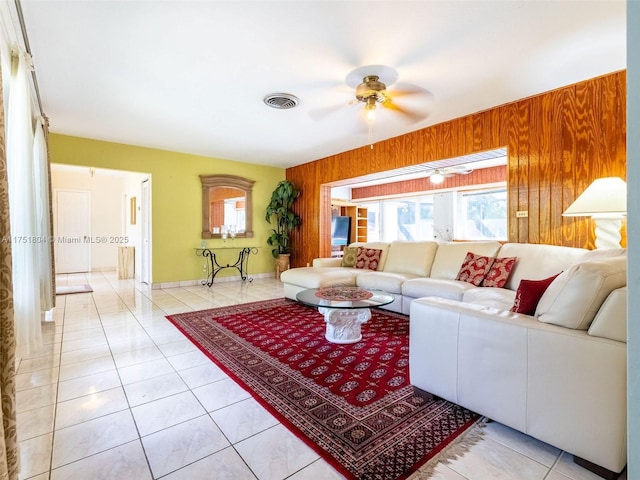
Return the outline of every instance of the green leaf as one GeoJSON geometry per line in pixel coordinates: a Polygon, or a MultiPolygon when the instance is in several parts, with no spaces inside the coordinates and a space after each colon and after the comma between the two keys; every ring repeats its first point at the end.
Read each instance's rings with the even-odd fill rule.
{"type": "Polygon", "coordinates": [[[271,200],[265,210],[265,220],[271,224],[275,217],[275,228],[267,240],[268,245],[276,247],[272,251],[273,256],[276,257],[280,254],[285,253],[290,253],[291,249],[289,233],[301,224],[300,216],[291,210],[293,203],[300,194],[298,190],[292,182],[285,180],[278,183],[271,196],[271,200]]]}

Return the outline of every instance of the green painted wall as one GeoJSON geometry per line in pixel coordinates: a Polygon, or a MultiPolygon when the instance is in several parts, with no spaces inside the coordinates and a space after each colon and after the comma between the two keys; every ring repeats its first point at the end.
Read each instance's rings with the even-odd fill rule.
{"type": "MultiPolygon", "coordinates": [[[[260,247],[258,255],[250,257],[249,274],[269,273],[274,271],[274,260],[266,241],[271,226],[264,220],[265,208],[277,183],[286,178],[284,169],[147,148],[55,134],[49,135],[50,161],[55,163],[147,173],[151,173],[152,213],[152,283],[159,283],[194,280],[202,277],[202,259],[195,256],[195,248],[201,244],[201,187],[199,174],[230,174],[242,176],[255,181],[253,192],[253,225],[254,237],[249,239],[233,239],[233,245],[260,247]]],[[[217,277],[239,274],[236,269],[224,269],[217,277]]],[[[205,241],[210,247],[223,245],[223,241],[218,238],[205,241]]]]}

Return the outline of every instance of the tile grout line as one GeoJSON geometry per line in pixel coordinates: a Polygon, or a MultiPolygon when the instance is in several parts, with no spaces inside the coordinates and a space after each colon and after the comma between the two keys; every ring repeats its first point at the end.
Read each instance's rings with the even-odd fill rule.
{"type": "MultiPolygon", "coordinates": [[[[53,470],[53,461],[54,449],[56,434],[56,425],[58,409],[58,397],[60,382],[62,355],[62,346],[64,339],[64,328],[66,315],[67,301],[67,297],[65,294],[64,299],[64,308],[62,318],[62,330],[60,338],[59,365],[57,377],[55,385],[55,393],[53,415],[51,427],[51,440],[50,445],[49,468],[47,474],[48,478],[51,479],[53,470]]],[[[66,277],[66,278],[68,282],[68,277],[66,277]]]]}

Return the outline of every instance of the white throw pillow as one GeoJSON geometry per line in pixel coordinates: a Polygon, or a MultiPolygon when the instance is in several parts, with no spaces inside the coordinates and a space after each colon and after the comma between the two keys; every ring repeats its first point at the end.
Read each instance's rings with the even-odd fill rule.
{"type": "Polygon", "coordinates": [[[549,286],[538,303],[535,315],[541,322],[553,324],[573,329],[587,330],[607,296],[615,289],[626,285],[626,256],[618,256],[597,261],[580,263],[573,266],[568,270],[560,274],[549,286]]]}

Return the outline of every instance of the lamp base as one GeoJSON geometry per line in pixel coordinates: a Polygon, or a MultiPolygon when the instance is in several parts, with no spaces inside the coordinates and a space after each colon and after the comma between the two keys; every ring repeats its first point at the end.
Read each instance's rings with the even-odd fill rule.
{"type": "Polygon", "coordinates": [[[595,242],[596,249],[608,249],[621,248],[620,242],[621,238],[620,230],[622,225],[622,216],[591,216],[595,223],[595,233],[596,237],[595,242]]]}

